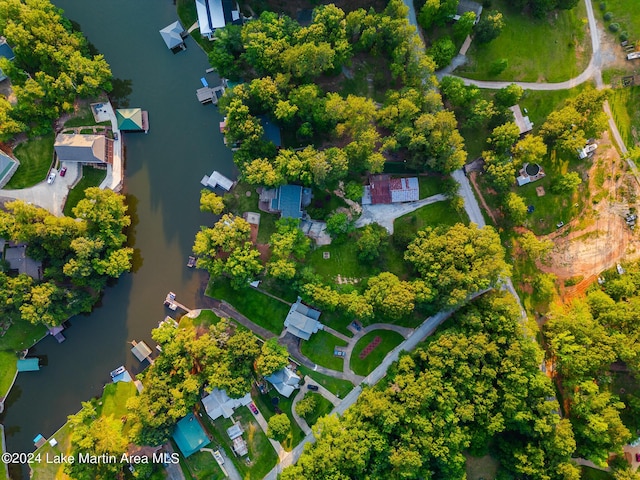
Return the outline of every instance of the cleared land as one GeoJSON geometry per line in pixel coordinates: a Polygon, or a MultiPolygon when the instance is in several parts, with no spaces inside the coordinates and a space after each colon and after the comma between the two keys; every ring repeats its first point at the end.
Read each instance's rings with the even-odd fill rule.
{"type": "Polygon", "coordinates": [[[586,7],[582,1],[572,11],[561,11],[557,14],[544,19],[537,19],[524,15],[505,0],[493,1],[493,8],[503,13],[505,26],[499,37],[488,44],[480,45],[473,43],[467,55],[470,60],[469,64],[458,70],[463,76],[476,79],[553,82],[563,81],[575,77],[585,69],[590,59],[591,47],[587,37],[586,7]],[[507,68],[497,75],[492,73],[492,63],[505,58],[508,62],[507,68]]]}
{"type": "Polygon", "coordinates": [[[54,133],[43,136],[31,139],[15,148],[14,153],[15,157],[20,161],[20,165],[8,183],[5,188],[10,189],[20,189],[33,186],[45,179],[52,164],[53,158],[54,133]]]}

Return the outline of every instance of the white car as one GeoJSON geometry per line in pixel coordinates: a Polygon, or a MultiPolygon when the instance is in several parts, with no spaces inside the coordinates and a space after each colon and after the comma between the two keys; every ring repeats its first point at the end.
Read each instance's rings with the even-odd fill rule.
{"type": "Polygon", "coordinates": [[[47,179],[47,183],[50,184],[52,184],[54,181],[56,177],[56,173],[55,172],[51,172],[48,177],[47,179]]]}

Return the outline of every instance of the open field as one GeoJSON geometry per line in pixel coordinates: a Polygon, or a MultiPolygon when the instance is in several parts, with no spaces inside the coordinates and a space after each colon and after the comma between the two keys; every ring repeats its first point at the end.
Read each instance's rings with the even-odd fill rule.
{"type": "Polygon", "coordinates": [[[636,0],[605,0],[606,8],[603,12],[598,6],[598,2],[593,3],[597,18],[606,24],[615,22],[620,25],[619,32],[628,32],[630,41],[635,41],[640,40],[640,12],[636,0]],[[603,16],[607,12],[611,12],[613,16],[610,22],[605,22],[603,16]]]}
{"type": "Polygon", "coordinates": [[[473,42],[467,55],[471,62],[456,71],[463,76],[476,79],[507,80],[541,82],[559,82],[575,77],[585,69],[591,56],[591,47],[587,33],[586,8],[582,1],[571,11],[559,11],[556,15],[543,19],[536,19],[523,14],[515,7],[510,7],[508,0],[495,0],[491,9],[499,10],[503,15],[505,26],[498,38],[487,44],[481,45],[473,42]],[[492,74],[492,64],[499,59],[507,59],[509,66],[499,74],[492,74]]]}
{"type": "Polygon", "coordinates": [[[44,136],[31,139],[17,146],[14,151],[15,157],[20,161],[20,165],[10,180],[5,187],[7,189],[20,189],[33,186],[42,181],[46,178],[53,161],[53,154],[54,134],[51,133],[44,136]]]}
{"type": "Polygon", "coordinates": [[[15,353],[10,351],[0,351],[0,399],[6,396],[14,378],[17,368],[17,357],[15,353]]]}
{"type": "Polygon", "coordinates": [[[613,90],[609,100],[611,108],[616,124],[627,147],[631,148],[636,145],[640,144],[640,85],[628,88],[621,88],[613,90]]]}

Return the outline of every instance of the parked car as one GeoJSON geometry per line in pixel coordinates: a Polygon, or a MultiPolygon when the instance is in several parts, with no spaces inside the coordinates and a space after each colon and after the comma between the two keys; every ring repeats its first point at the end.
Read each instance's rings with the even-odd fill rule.
{"type": "Polygon", "coordinates": [[[60,176],[63,177],[66,175],[67,167],[63,167],[60,171],[60,176]]]}
{"type": "Polygon", "coordinates": [[[56,173],[55,172],[51,172],[48,177],[47,179],[47,183],[50,184],[52,184],[54,182],[56,175],[56,173]]]}
{"type": "Polygon", "coordinates": [[[319,389],[317,385],[308,384],[307,387],[310,390],[314,391],[318,391],[319,389]]]}
{"type": "Polygon", "coordinates": [[[249,408],[253,414],[257,415],[259,412],[257,408],[254,403],[251,403],[247,406],[249,406],[249,408]]]}
{"type": "Polygon", "coordinates": [[[635,456],[636,462],[640,462],[640,453],[636,453],[635,456]]]}
{"type": "Polygon", "coordinates": [[[561,221],[557,223],[556,226],[558,229],[564,226],[564,222],[562,221],[561,221]]]}

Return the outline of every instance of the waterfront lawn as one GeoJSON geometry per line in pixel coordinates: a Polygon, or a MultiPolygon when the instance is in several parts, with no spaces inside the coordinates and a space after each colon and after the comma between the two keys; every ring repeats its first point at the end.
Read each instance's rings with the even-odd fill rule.
{"type": "Polygon", "coordinates": [[[391,350],[401,343],[404,339],[399,333],[387,330],[376,330],[368,333],[358,341],[354,348],[351,358],[351,367],[354,373],[365,376],[372,372],[382,361],[391,350]],[[377,336],[381,337],[381,341],[364,359],[360,359],[359,355],[373,340],[377,336]]]}
{"type": "Polygon", "coordinates": [[[422,207],[415,211],[404,215],[398,218],[394,222],[394,232],[401,232],[404,236],[410,233],[413,238],[417,232],[427,227],[436,227],[441,225],[452,226],[458,223],[468,224],[469,220],[465,212],[460,212],[453,207],[450,200],[438,202],[422,207]]]}
{"type": "Polygon", "coordinates": [[[17,320],[12,320],[11,326],[4,335],[0,339],[0,350],[5,351],[12,351],[16,352],[29,348],[46,335],[47,329],[44,325],[40,324],[36,325],[24,320],[19,319],[17,320]]]}
{"type": "Polygon", "coordinates": [[[301,442],[304,437],[304,433],[293,417],[292,412],[292,407],[293,399],[298,392],[294,391],[289,398],[279,395],[274,388],[267,394],[259,394],[255,397],[255,403],[258,408],[267,421],[276,413],[276,407],[271,403],[271,398],[275,397],[279,398],[277,408],[288,417],[291,423],[291,429],[286,439],[280,442],[283,448],[287,451],[291,451],[297,444],[301,442]]]}
{"type": "Polygon", "coordinates": [[[99,403],[99,412],[101,416],[107,416],[111,415],[115,418],[120,418],[126,415],[127,413],[126,403],[129,398],[137,394],[137,390],[135,384],[132,382],[119,382],[105,385],[102,397],[99,403]]]}
{"type": "MultiPolygon", "coordinates": [[[[226,478],[217,462],[211,453],[207,451],[200,451],[183,460],[191,477],[196,480],[222,480],[226,478]]],[[[215,450],[214,446],[208,446],[214,450],[215,450]]]]}
{"type": "Polygon", "coordinates": [[[260,214],[260,223],[258,233],[258,243],[268,243],[270,237],[276,230],[275,223],[278,218],[276,215],[261,211],[258,209],[259,196],[254,185],[250,185],[243,182],[238,182],[238,184],[228,193],[223,196],[225,206],[227,210],[235,215],[240,216],[247,211],[255,212],[260,214]],[[250,195],[246,196],[249,191],[250,195]]]}
{"type": "Polygon", "coordinates": [[[344,398],[355,386],[349,381],[336,378],[314,371],[307,367],[301,365],[297,368],[303,375],[307,375],[339,398],[344,398]]]}
{"type": "Polygon", "coordinates": [[[79,202],[81,200],[85,198],[85,190],[90,187],[99,186],[106,176],[106,170],[98,169],[88,166],[82,166],[82,177],[75,187],[69,191],[63,211],[65,216],[74,217],[72,210],[79,202]]]}
{"type": "Polygon", "coordinates": [[[218,316],[210,310],[201,310],[198,316],[194,318],[191,318],[186,315],[180,318],[179,324],[179,328],[188,328],[203,327],[208,328],[209,326],[217,324],[221,320],[218,316]]]}
{"type": "Polygon", "coordinates": [[[316,405],[315,409],[305,418],[306,421],[309,426],[313,426],[317,421],[321,417],[328,414],[333,409],[333,405],[330,401],[320,394],[312,392],[308,392],[304,398],[311,397],[315,399],[316,405]]]}
{"type": "Polygon", "coordinates": [[[557,11],[557,16],[541,19],[536,19],[524,14],[507,0],[495,0],[492,7],[503,14],[505,26],[498,38],[487,44],[483,45],[473,42],[467,55],[470,59],[470,63],[457,70],[464,76],[476,79],[541,82],[560,82],[577,76],[587,67],[591,53],[591,46],[587,35],[586,8],[582,1],[574,9],[557,11]],[[507,68],[497,75],[492,71],[493,63],[504,58],[509,62],[507,68]]]}
{"type": "Polygon", "coordinates": [[[621,88],[613,90],[609,100],[614,119],[626,146],[631,148],[640,143],[640,85],[628,88],[621,88]]]}
{"type": "MultiPolygon", "coordinates": [[[[191,0],[177,0],[177,14],[184,28],[187,30],[197,21],[197,14],[195,2],[191,0]]],[[[212,42],[200,34],[200,31],[197,27],[191,34],[192,37],[203,49],[207,54],[212,48],[212,42]]]]}
{"type": "Polygon", "coordinates": [[[65,128],[74,127],[88,126],[95,125],[111,125],[111,121],[106,121],[97,123],[94,118],[90,105],[86,104],[79,108],[78,112],[76,112],[75,116],[66,121],[64,125],[65,128]]]}
{"type": "Polygon", "coordinates": [[[17,357],[15,353],[11,351],[0,351],[0,399],[4,398],[7,395],[12,383],[17,370],[17,357]]]}
{"type": "Polygon", "coordinates": [[[234,290],[231,286],[229,280],[225,278],[217,278],[210,281],[206,291],[206,295],[213,298],[224,300],[230,304],[237,310],[252,321],[277,335],[281,333],[284,321],[289,311],[289,306],[262,293],[255,289],[248,287],[238,290],[234,290]]]}
{"type": "Polygon", "coordinates": [[[52,463],[44,461],[47,457],[52,458],[57,455],[63,454],[68,455],[71,453],[71,437],[72,431],[70,423],[65,423],[62,428],[53,434],[50,438],[55,438],[58,443],[54,448],[48,442],[35,451],[35,455],[40,454],[41,461],[31,464],[32,472],[31,480],[70,479],[63,472],[64,465],[52,463]]]}
{"type": "Polygon", "coordinates": [[[339,346],[346,347],[348,343],[325,331],[321,330],[311,336],[309,340],[302,341],[301,346],[301,353],[312,361],[317,364],[336,371],[343,371],[343,357],[337,357],[333,355],[334,347],[339,346]]]}
{"type": "Polygon", "coordinates": [[[14,151],[15,157],[20,161],[20,165],[10,180],[5,187],[8,189],[20,189],[33,186],[42,181],[46,178],[53,161],[53,154],[54,134],[51,133],[44,136],[33,138],[17,146],[14,151]]]}

